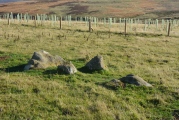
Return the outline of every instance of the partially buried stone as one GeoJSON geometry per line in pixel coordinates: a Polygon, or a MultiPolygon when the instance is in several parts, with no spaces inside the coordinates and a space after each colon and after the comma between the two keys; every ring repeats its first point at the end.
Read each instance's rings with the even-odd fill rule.
{"type": "Polygon", "coordinates": [[[106,83],[105,86],[109,87],[110,88],[115,89],[121,87],[121,88],[125,88],[125,83],[121,82],[121,81],[116,79],[112,79],[112,80],[106,83]]]}
{"type": "Polygon", "coordinates": [[[130,74],[125,77],[119,79],[124,83],[133,84],[137,86],[141,86],[152,87],[152,85],[148,83],[140,77],[135,75],[130,74]]]}

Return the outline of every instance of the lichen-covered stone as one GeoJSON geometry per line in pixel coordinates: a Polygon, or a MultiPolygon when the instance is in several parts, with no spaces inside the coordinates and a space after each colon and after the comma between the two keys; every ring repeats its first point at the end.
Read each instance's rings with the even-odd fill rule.
{"type": "Polygon", "coordinates": [[[68,62],[70,63],[66,62],[62,64],[57,67],[57,69],[58,73],[67,74],[73,74],[77,72],[77,70],[75,66],[70,62],[68,62]]]}
{"type": "Polygon", "coordinates": [[[141,86],[152,87],[152,85],[147,82],[140,77],[135,75],[129,74],[131,75],[128,75],[125,77],[119,79],[124,83],[133,84],[137,86],[141,86]]]}
{"type": "Polygon", "coordinates": [[[28,63],[24,68],[24,70],[35,69],[46,69],[48,67],[59,66],[57,65],[63,64],[64,60],[64,59],[59,56],[53,56],[49,53],[45,51],[41,50],[43,51],[34,52],[33,56],[32,57],[29,61],[28,63]]]}
{"type": "Polygon", "coordinates": [[[102,56],[98,55],[99,56],[96,56],[89,61],[85,66],[88,70],[94,71],[99,70],[105,70],[106,68],[104,64],[104,61],[102,56]]]}

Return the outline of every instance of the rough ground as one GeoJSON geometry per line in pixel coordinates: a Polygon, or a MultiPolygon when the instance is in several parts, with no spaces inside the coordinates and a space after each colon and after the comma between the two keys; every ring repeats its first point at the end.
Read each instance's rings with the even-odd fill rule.
{"type": "MultiPolygon", "coordinates": [[[[41,25],[34,27],[34,23],[30,20],[28,24],[24,22],[20,23],[16,22],[8,26],[6,21],[1,20],[0,25],[0,112],[0,118],[3,120],[37,120],[41,119],[68,120],[153,120],[173,120],[177,118],[179,105],[179,61],[179,41],[178,32],[174,35],[174,28],[169,38],[166,34],[161,34],[162,30],[158,35],[153,29],[149,29],[144,33],[129,33],[126,37],[122,34],[109,31],[101,26],[96,27],[92,33],[87,32],[88,27],[81,23],[72,22],[70,27],[63,22],[61,31],[58,26],[52,26],[47,22],[42,27],[41,25]],[[34,52],[42,49],[54,55],[58,55],[68,61],[71,61],[79,72],[72,75],[68,75],[58,74],[56,67],[49,68],[44,70],[35,70],[23,71],[25,65],[29,60],[34,52]],[[120,84],[113,87],[106,84],[113,79],[118,79],[129,74],[138,75],[154,87],[150,88],[128,84],[117,83],[120,84]],[[96,55],[102,55],[104,58],[104,62],[108,69],[107,71],[94,72],[90,73],[81,69],[86,63],[96,55]],[[150,30],[154,32],[149,34],[150,30]],[[97,31],[97,29],[102,30],[104,31],[97,31]]],[[[178,31],[179,27],[175,29],[178,31]]]]}

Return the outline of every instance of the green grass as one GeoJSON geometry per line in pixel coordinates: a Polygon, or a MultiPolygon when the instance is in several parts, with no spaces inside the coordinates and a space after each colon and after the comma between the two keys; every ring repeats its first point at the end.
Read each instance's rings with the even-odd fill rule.
{"type": "Polygon", "coordinates": [[[172,113],[179,108],[179,91],[178,87],[179,71],[178,55],[179,47],[178,49],[179,42],[177,36],[168,37],[164,35],[160,35],[144,33],[132,34],[130,33],[126,38],[123,34],[111,33],[110,39],[107,31],[104,31],[88,33],[87,30],[68,29],[65,25],[61,31],[57,27],[41,26],[35,28],[30,25],[19,25],[13,24],[7,28],[6,24],[0,23],[1,27],[0,32],[0,102],[0,116],[3,120],[16,119],[60,119],[69,120],[85,119],[89,120],[94,119],[110,120],[119,119],[136,120],[140,119],[144,120],[148,120],[164,119],[168,120],[173,119],[172,113]],[[62,75],[58,74],[55,67],[50,68],[43,70],[35,70],[23,71],[24,66],[32,56],[33,52],[44,49],[53,55],[58,55],[62,57],[66,60],[72,61],[79,71],[73,75],[62,75]],[[127,85],[126,88],[111,89],[103,84],[113,79],[117,79],[127,75],[128,74],[134,74],[138,75],[154,86],[153,88],[139,87],[131,85],[127,85]],[[92,58],[98,54],[102,55],[108,70],[99,72],[87,73],[79,70],[92,58]],[[86,36],[89,36],[88,41],[86,36]]]}

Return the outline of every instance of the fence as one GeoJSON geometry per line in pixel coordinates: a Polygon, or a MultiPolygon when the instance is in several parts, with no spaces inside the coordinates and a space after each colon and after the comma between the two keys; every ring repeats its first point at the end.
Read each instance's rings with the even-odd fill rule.
{"type": "Polygon", "coordinates": [[[65,29],[73,29],[88,30],[91,32],[92,30],[101,31],[106,31],[121,33],[144,33],[165,34],[178,36],[179,35],[178,30],[179,32],[179,20],[177,19],[173,19],[168,20],[164,19],[147,19],[127,18],[104,18],[90,17],[84,16],[86,17],[73,16],[69,15],[64,17],[55,15],[48,15],[44,14],[38,15],[38,14],[34,16],[27,13],[25,14],[13,14],[12,12],[0,16],[1,21],[5,21],[8,20],[8,26],[12,23],[21,24],[31,24],[35,26],[39,26],[40,25],[44,26],[47,25],[53,27],[60,27],[60,29],[64,28],[65,29]]]}

